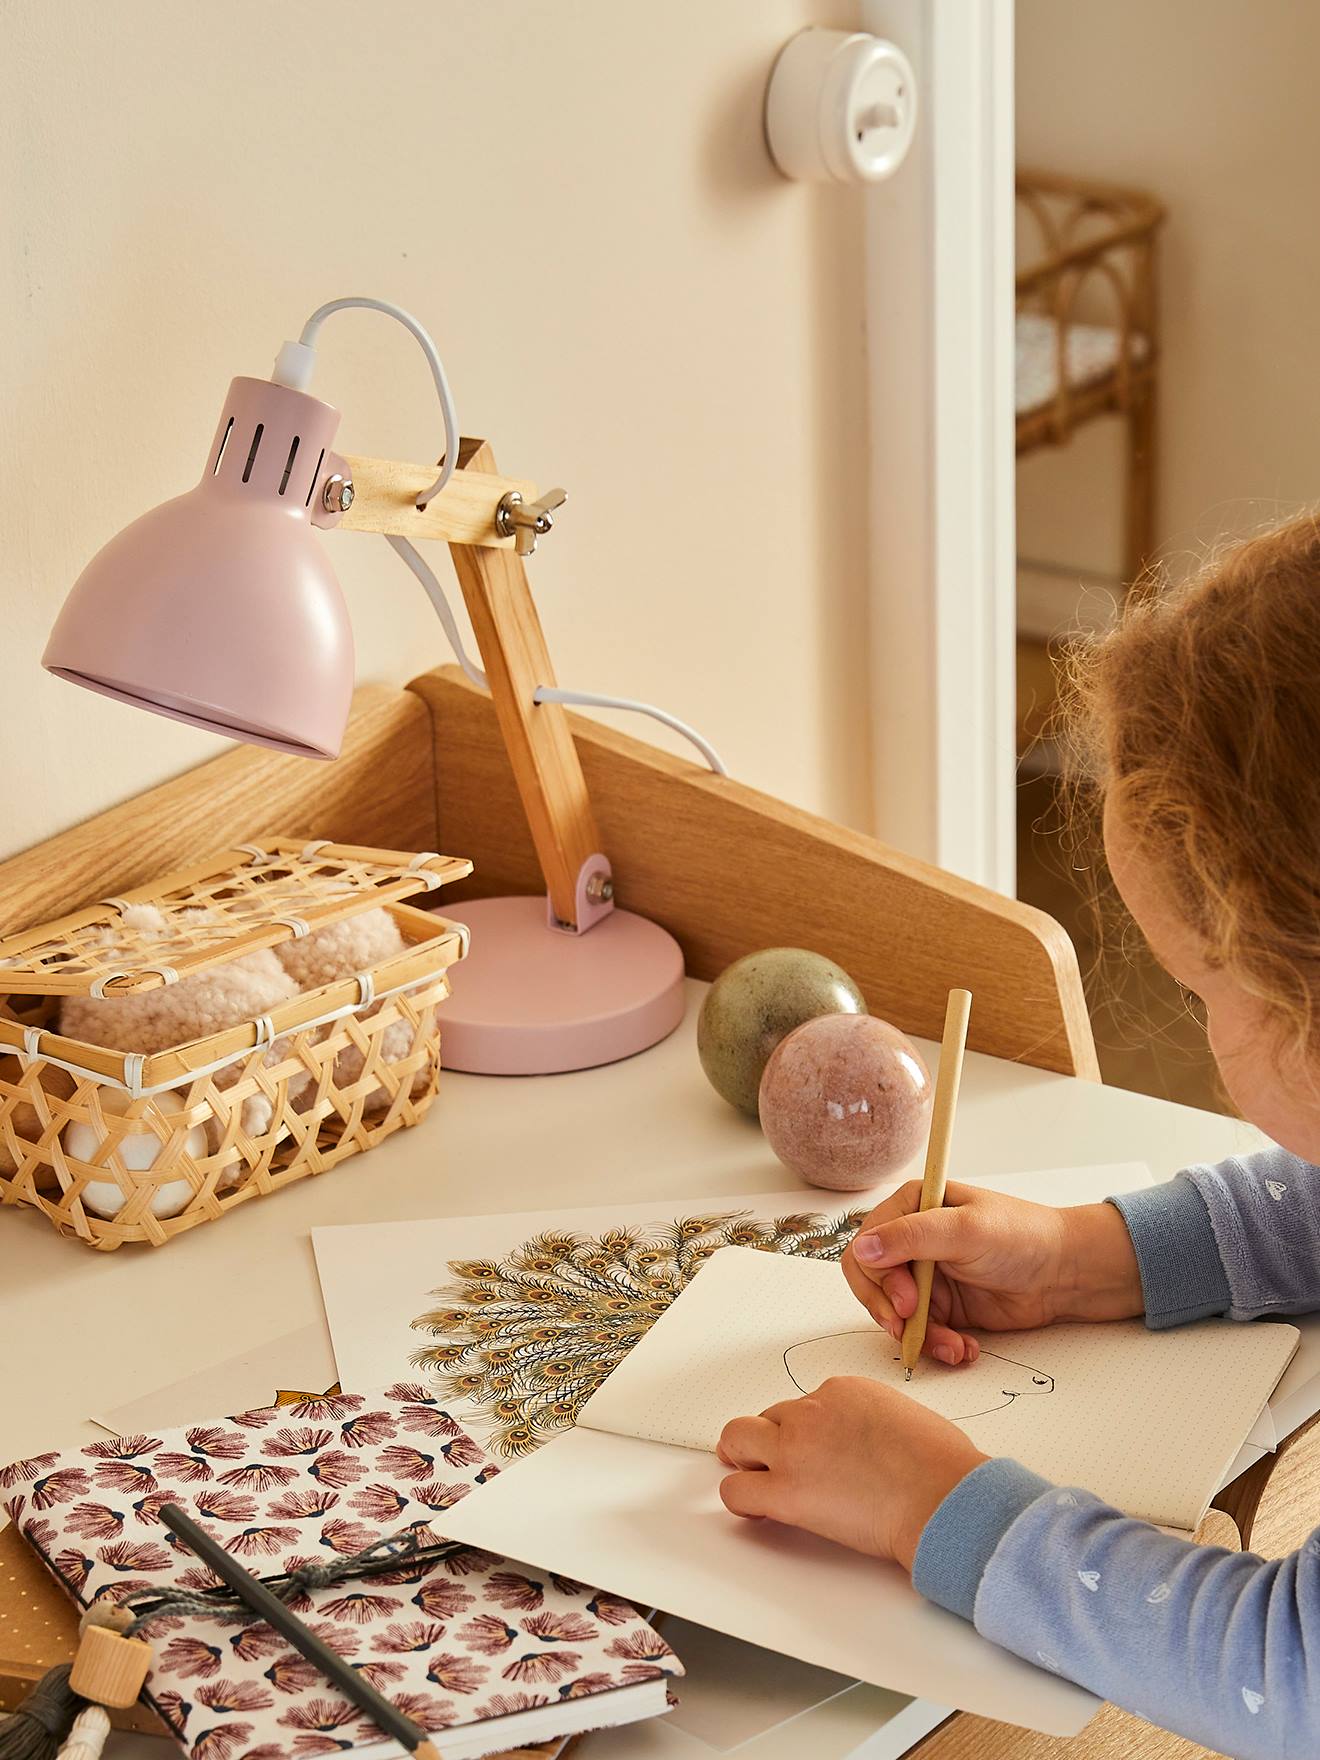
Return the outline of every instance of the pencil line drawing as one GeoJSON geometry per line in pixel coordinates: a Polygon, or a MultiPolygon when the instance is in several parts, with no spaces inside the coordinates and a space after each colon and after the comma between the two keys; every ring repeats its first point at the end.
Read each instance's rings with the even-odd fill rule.
{"type": "MultiPolygon", "coordinates": [[[[955,1394],[950,1407],[957,1407],[959,1390],[977,1408],[966,1411],[939,1406],[944,1416],[959,1422],[1011,1408],[1019,1398],[1049,1395],[1055,1391],[1055,1378],[1036,1367],[982,1349],[977,1366],[988,1370],[996,1366],[993,1377],[967,1369],[950,1371],[948,1382],[940,1384],[955,1394]]],[[[832,1373],[858,1373],[880,1379],[864,1362],[850,1369],[845,1354],[841,1368],[839,1354],[827,1348],[838,1339],[863,1339],[871,1348],[880,1344],[880,1335],[875,1328],[860,1328],[807,1338],[789,1346],[781,1355],[785,1372],[799,1393],[809,1393],[832,1373]],[[809,1353],[814,1351],[820,1372],[808,1368],[809,1353]]],[[[897,1353],[891,1358],[896,1365],[902,1361],[897,1353]]]]}

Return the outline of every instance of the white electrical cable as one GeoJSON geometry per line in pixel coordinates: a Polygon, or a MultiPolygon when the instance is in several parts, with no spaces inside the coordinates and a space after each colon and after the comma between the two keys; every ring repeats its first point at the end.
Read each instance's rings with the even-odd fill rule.
{"type": "MultiPolygon", "coordinates": [[[[434,483],[416,501],[420,511],[446,486],[457,464],[459,436],[455,407],[439,352],[425,328],[409,312],[391,302],[365,296],[349,296],[325,303],[306,320],[298,343],[283,344],[271,378],[296,390],[307,390],[315,363],[315,342],[325,318],[345,309],[373,309],[397,320],[414,336],[426,355],[441,404],[446,438],[443,466],[434,483]]],[[[641,714],[661,722],[695,745],[716,775],[729,774],[715,749],[693,727],[656,706],[633,699],[541,686],[534,692],[534,701],[611,709],[641,714]]],[[[387,541],[416,577],[430,599],[464,674],[480,688],[489,688],[485,674],[466,653],[460,631],[442,587],[423,557],[407,539],[387,534],[387,541]]]]}
{"type": "Polygon", "coordinates": [[[460,631],[442,587],[422,555],[408,540],[392,535],[386,535],[386,541],[411,570],[426,592],[441,623],[456,658],[463,671],[472,683],[483,689],[489,688],[485,672],[471,660],[464,647],[460,631]]]}
{"type": "Polygon", "coordinates": [[[401,323],[416,339],[427,358],[440,402],[445,428],[445,449],[440,473],[430,487],[418,497],[416,505],[420,511],[445,487],[458,463],[459,432],[455,406],[442,362],[435,344],[421,323],[404,309],[390,302],[365,296],[350,296],[328,302],[316,310],[305,323],[298,344],[285,344],[278,358],[274,375],[277,381],[304,391],[310,381],[316,337],[325,318],[337,312],[348,309],[365,309],[381,312],[401,323]]]}
{"type": "Polygon", "coordinates": [[[663,709],[640,701],[600,694],[540,686],[534,693],[534,702],[543,703],[548,702],[623,710],[648,716],[666,725],[688,740],[700,751],[714,773],[727,777],[727,770],[715,749],[692,727],[663,709]]]}
{"type": "MultiPolygon", "coordinates": [[[[534,701],[605,708],[637,713],[653,718],[674,730],[696,747],[716,774],[726,776],[728,772],[717,752],[701,734],[680,719],[657,707],[637,700],[592,693],[541,686],[534,692],[534,701]]],[[[487,676],[466,653],[457,623],[442,587],[424,558],[408,540],[390,535],[386,540],[414,574],[426,592],[441,622],[459,665],[469,680],[480,688],[488,688],[487,676]]]]}

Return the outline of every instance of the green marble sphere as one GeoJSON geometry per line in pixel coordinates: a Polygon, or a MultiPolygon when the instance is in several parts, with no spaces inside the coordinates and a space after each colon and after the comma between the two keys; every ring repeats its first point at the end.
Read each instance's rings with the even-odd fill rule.
{"type": "Polygon", "coordinates": [[[715,980],[704,1000],[698,1021],[697,1042],[701,1065],[712,1086],[728,1102],[755,1119],[758,1115],[758,1095],[765,1064],[783,1038],[809,1019],[828,1014],[866,1014],[865,1000],[856,984],[838,965],[821,955],[799,948],[780,947],[761,950],[735,961],[715,980]]]}

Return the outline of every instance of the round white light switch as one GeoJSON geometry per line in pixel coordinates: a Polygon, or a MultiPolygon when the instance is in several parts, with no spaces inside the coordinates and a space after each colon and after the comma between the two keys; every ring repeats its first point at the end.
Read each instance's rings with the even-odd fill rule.
{"type": "Polygon", "coordinates": [[[771,154],[781,171],[791,178],[844,182],[878,182],[893,174],[906,157],[916,126],[917,88],[911,63],[895,44],[874,36],[812,27],[792,38],[776,61],[767,91],[766,130],[771,154]]]}

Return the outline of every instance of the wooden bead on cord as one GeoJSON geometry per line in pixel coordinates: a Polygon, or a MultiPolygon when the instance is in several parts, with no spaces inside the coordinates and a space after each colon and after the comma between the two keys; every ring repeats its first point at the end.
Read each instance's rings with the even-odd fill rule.
{"type": "MultiPolygon", "coordinates": [[[[126,1708],[134,1704],[141,1693],[152,1659],[151,1645],[143,1640],[127,1638],[114,1628],[118,1620],[104,1621],[98,1617],[101,1609],[93,1609],[81,1622],[81,1638],[68,1681],[73,1692],[97,1705],[126,1708]]],[[[129,1611],[109,1608],[110,1615],[129,1611]]],[[[125,1623],[132,1623],[129,1614],[125,1623]]]]}

